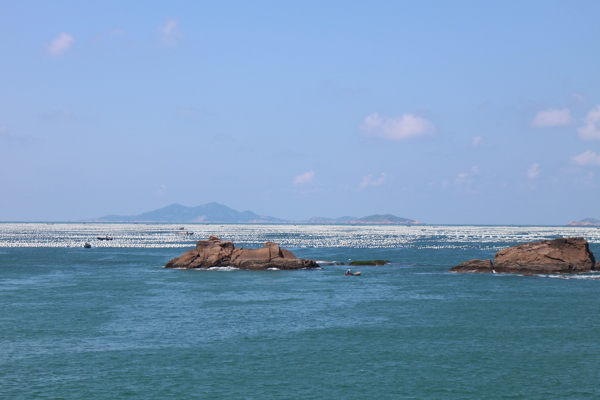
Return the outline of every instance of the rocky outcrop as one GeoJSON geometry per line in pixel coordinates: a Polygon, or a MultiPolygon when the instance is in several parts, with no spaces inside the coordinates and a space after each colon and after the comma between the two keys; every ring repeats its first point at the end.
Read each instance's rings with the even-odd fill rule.
{"type": "Polygon", "coordinates": [[[475,260],[470,260],[462,263],[455,267],[451,268],[451,272],[459,272],[466,273],[464,272],[481,273],[489,273],[493,272],[493,265],[492,261],[488,259],[484,260],[474,259],[475,260]]]}
{"type": "Polygon", "coordinates": [[[548,240],[526,243],[502,250],[496,253],[493,264],[490,260],[471,260],[449,269],[453,272],[482,272],[515,273],[527,274],[532,273],[550,274],[561,273],[581,273],[599,269],[600,263],[596,263],[594,255],[589,249],[588,242],[582,238],[560,238],[552,240],[548,240]]]}
{"type": "Polygon", "coordinates": [[[314,260],[300,259],[296,258],[293,253],[285,249],[281,249],[278,244],[271,242],[265,242],[264,247],[259,249],[253,249],[235,248],[232,241],[222,241],[219,237],[211,235],[208,240],[198,241],[195,249],[190,250],[168,262],[164,268],[199,269],[207,269],[213,267],[223,267],[228,266],[241,269],[260,270],[275,268],[284,270],[320,268],[314,260]]]}
{"type": "Polygon", "coordinates": [[[494,269],[498,272],[514,272],[518,273],[529,271],[543,273],[577,273],[588,272],[595,269],[596,262],[593,254],[589,249],[588,242],[582,238],[558,238],[558,239],[527,243],[499,251],[495,256],[494,263],[494,269]]]}
{"type": "Polygon", "coordinates": [[[356,260],[350,262],[349,265],[354,266],[383,266],[390,263],[390,261],[384,260],[366,260],[364,261],[356,260]]]}

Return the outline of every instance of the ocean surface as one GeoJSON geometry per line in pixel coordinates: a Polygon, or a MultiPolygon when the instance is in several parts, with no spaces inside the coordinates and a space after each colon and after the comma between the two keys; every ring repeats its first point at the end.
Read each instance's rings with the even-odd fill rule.
{"type": "Polygon", "coordinates": [[[498,274],[449,274],[449,268],[471,258],[490,258],[499,249],[529,241],[576,235],[586,238],[600,259],[600,229],[576,227],[234,225],[55,224],[0,223],[0,399],[569,399],[600,399],[600,273],[571,276],[526,276],[498,274]],[[165,270],[163,265],[212,233],[245,247],[257,247],[267,240],[276,241],[300,257],[320,260],[323,269],[291,271],[246,271],[226,269],[209,271],[165,270]],[[362,276],[344,277],[347,266],[330,263],[384,258],[392,263],[378,267],[360,267],[362,276]],[[81,247],[88,241],[93,248],[81,247]]]}

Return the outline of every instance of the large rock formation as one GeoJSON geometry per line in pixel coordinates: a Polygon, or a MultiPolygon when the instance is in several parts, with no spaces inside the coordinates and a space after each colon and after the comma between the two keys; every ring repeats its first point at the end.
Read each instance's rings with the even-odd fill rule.
{"type": "Polygon", "coordinates": [[[211,235],[208,240],[198,241],[195,249],[190,250],[168,262],[164,268],[201,269],[207,269],[213,267],[223,267],[228,266],[243,269],[262,270],[272,268],[291,270],[296,269],[320,268],[314,260],[300,259],[296,258],[290,251],[280,248],[278,244],[271,242],[265,242],[264,247],[259,249],[253,249],[235,248],[232,241],[222,241],[219,237],[211,235]]]}
{"type": "Polygon", "coordinates": [[[589,249],[588,242],[582,238],[559,238],[552,240],[548,240],[526,243],[502,250],[496,253],[493,264],[490,260],[470,260],[450,269],[453,272],[486,272],[509,273],[539,273],[544,274],[567,273],[582,273],[600,269],[600,263],[596,263],[594,255],[589,249]]]}

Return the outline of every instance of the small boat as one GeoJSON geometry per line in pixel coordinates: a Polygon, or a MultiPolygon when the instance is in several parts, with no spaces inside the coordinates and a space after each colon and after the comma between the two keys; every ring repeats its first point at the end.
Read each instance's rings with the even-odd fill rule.
{"type": "Polygon", "coordinates": [[[91,244],[90,244],[87,242],[85,242],[83,246],[85,248],[90,248],[92,247],[91,244]]]}
{"type": "Polygon", "coordinates": [[[361,275],[361,274],[360,270],[359,272],[349,273],[345,273],[346,276],[357,276],[361,275]]]}
{"type": "Polygon", "coordinates": [[[109,237],[108,236],[104,237],[97,237],[98,240],[113,240],[113,237],[109,237]]]}

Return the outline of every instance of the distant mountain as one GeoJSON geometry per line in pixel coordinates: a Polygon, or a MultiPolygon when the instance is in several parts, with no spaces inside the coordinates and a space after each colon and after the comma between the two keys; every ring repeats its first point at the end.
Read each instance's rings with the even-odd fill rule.
{"type": "Polygon", "coordinates": [[[352,221],[348,222],[354,224],[408,224],[406,225],[413,224],[422,224],[416,221],[388,214],[383,215],[375,214],[352,221]]]}
{"type": "Polygon", "coordinates": [[[586,218],[579,221],[573,221],[567,224],[569,226],[600,226],[600,219],[590,218],[586,218]]]}
{"type": "Polygon", "coordinates": [[[380,215],[376,214],[361,218],[349,217],[347,216],[334,219],[321,217],[314,217],[308,220],[302,222],[306,223],[323,224],[402,224],[407,225],[418,224],[422,224],[422,223],[412,220],[395,216],[390,214],[380,215]]]}
{"type": "Polygon", "coordinates": [[[338,223],[348,223],[351,221],[357,220],[356,219],[356,217],[347,216],[343,216],[343,217],[336,218],[335,221],[338,223]]]}
{"type": "MultiPolygon", "coordinates": [[[[188,207],[178,204],[172,204],[163,208],[137,215],[130,216],[114,215],[108,215],[85,222],[151,222],[174,223],[290,223],[294,222],[273,217],[258,215],[251,211],[239,212],[219,203],[214,202],[195,207],[188,207]]],[[[418,222],[388,214],[383,215],[373,215],[361,218],[347,216],[336,218],[314,217],[299,223],[323,224],[421,224],[418,222]]]]}
{"type": "Polygon", "coordinates": [[[221,204],[213,202],[207,204],[195,207],[188,207],[178,204],[172,204],[163,208],[137,215],[131,216],[109,215],[92,220],[95,222],[169,222],[208,223],[280,223],[289,222],[278,218],[258,215],[250,211],[239,212],[221,204]]]}

